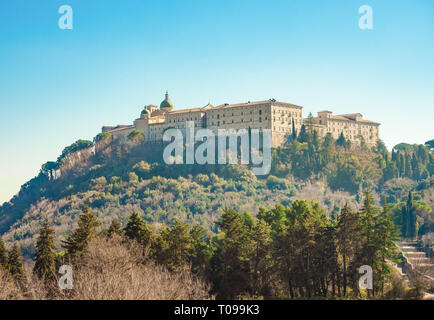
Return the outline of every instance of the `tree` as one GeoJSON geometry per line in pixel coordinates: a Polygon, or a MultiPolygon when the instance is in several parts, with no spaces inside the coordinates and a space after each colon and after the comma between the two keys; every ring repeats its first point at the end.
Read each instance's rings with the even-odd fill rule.
{"type": "Polygon", "coordinates": [[[434,149],[434,139],[430,140],[426,142],[425,143],[426,146],[431,149],[434,149]]]}
{"type": "Polygon", "coordinates": [[[309,135],[306,130],[306,126],[303,124],[301,127],[300,133],[298,137],[298,141],[302,143],[310,141],[309,140],[309,135]]]}
{"type": "Polygon", "coordinates": [[[416,207],[414,203],[413,197],[413,193],[410,191],[408,195],[408,198],[406,203],[402,208],[402,214],[401,219],[402,227],[401,232],[402,230],[402,236],[408,238],[415,238],[417,234],[416,215],[416,207]]]}
{"type": "Polygon", "coordinates": [[[63,241],[62,245],[67,251],[71,255],[77,252],[83,251],[87,244],[90,239],[94,237],[96,233],[96,229],[100,224],[100,223],[94,214],[90,210],[90,209],[87,205],[83,211],[79,218],[78,228],[72,232],[72,234],[64,241],[63,241]]]}
{"type": "Polygon", "coordinates": [[[145,221],[140,216],[136,211],[133,211],[124,230],[126,236],[137,241],[142,244],[146,247],[150,247],[154,241],[155,236],[153,232],[145,221]]]}
{"type": "MultiPolygon", "coordinates": [[[[361,232],[358,219],[357,214],[349,208],[348,204],[345,204],[338,219],[336,234],[337,244],[337,250],[342,262],[342,281],[343,295],[346,296],[350,276],[355,270],[349,271],[358,249],[361,232]]],[[[338,286],[340,286],[340,281],[338,281],[338,286]]]]}
{"type": "Polygon", "coordinates": [[[196,225],[191,228],[190,233],[192,244],[192,250],[190,256],[192,271],[201,275],[205,275],[205,273],[209,265],[209,261],[211,256],[210,247],[206,241],[206,235],[205,237],[206,232],[204,228],[199,225],[196,225]]]}
{"type": "Polygon", "coordinates": [[[8,264],[9,272],[12,278],[21,286],[23,286],[26,280],[24,270],[22,263],[21,251],[16,243],[12,248],[9,253],[8,260],[8,264]]]}
{"type": "Polygon", "coordinates": [[[0,268],[2,268],[5,270],[7,270],[8,260],[8,253],[3,240],[0,236],[0,268]]]}
{"type": "Polygon", "coordinates": [[[394,223],[390,215],[390,211],[387,203],[384,203],[382,212],[380,214],[377,218],[376,227],[376,242],[378,262],[376,265],[376,282],[377,290],[380,290],[382,295],[384,295],[384,290],[385,278],[389,276],[391,273],[387,260],[395,261],[397,257],[395,253],[396,251],[396,246],[395,244],[398,239],[398,232],[394,223]]]}
{"type": "Polygon", "coordinates": [[[54,230],[50,228],[47,217],[43,223],[40,231],[40,235],[36,245],[35,264],[33,269],[33,273],[40,279],[44,280],[46,282],[53,280],[55,276],[55,255],[54,234],[54,230]]]}
{"type": "Polygon", "coordinates": [[[114,218],[107,232],[107,236],[110,238],[111,238],[113,234],[122,235],[123,233],[123,231],[121,225],[117,219],[115,218],[114,218]]]}
{"type": "Polygon", "coordinates": [[[156,254],[157,262],[166,266],[171,271],[178,271],[186,267],[189,263],[193,248],[192,241],[188,226],[185,222],[177,221],[172,228],[163,227],[160,231],[157,240],[155,254],[156,254]]]}
{"type": "Polygon", "coordinates": [[[342,131],[339,137],[336,141],[336,145],[343,147],[346,145],[346,140],[344,135],[342,131]]]}
{"type": "Polygon", "coordinates": [[[272,278],[272,269],[274,265],[272,253],[272,248],[271,227],[263,220],[258,220],[254,226],[251,237],[252,241],[251,252],[249,257],[250,265],[251,282],[250,286],[252,293],[256,296],[271,296],[272,278]]]}
{"type": "Polygon", "coordinates": [[[231,209],[226,208],[221,218],[217,223],[221,232],[216,240],[216,244],[215,253],[211,262],[211,273],[214,286],[213,290],[219,298],[228,299],[233,299],[247,291],[249,282],[249,263],[247,258],[250,246],[250,240],[247,226],[244,224],[242,216],[237,212],[231,209]]]}
{"type": "Polygon", "coordinates": [[[145,133],[137,130],[133,130],[132,132],[128,134],[127,139],[131,141],[138,142],[140,142],[144,140],[145,138],[145,133]]]}
{"type": "Polygon", "coordinates": [[[293,118],[292,120],[292,141],[296,140],[297,136],[296,128],[295,127],[295,122],[293,118]]]}

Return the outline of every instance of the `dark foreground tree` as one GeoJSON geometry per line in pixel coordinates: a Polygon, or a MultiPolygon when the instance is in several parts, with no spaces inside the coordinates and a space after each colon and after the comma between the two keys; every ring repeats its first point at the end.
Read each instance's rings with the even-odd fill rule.
{"type": "Polygon", "coordinates": [[[96,233],[96,229],[100,224],[98,220],[95,215],[91,212],[89,207],[87,205],[82,213],[79,218],[80,220],[78,224],[79,225],[77,229],[73,231],[72,235],[67,238],[67,240],[63,241],[63,246],[67,251],[71,255],[77,252],[81,252],[86,246],[89,240],[94,237],[96,233]]]}
{"type": "Polygon", "coordinates": [[[0,236],[0,268],[7,269],[8,259],[8,253],[5,246],[3,239],[0,236]]]}
{"type": "Polygon", "coordinates": [[[147,247],[151,246],[154,240],[154,233],[145,221],[140,216],[135,210],[129,219],[127,224],[124,230],[126,236],[137,241],[147,247]]]}
{"type": "Polygon", "coordinates": [[[54,279],[55,275],[55,255],[54,234],[54,230],[50,226],[46,218],[40,231],[40,235],[36,245],[35,264],[33,269],[33,273],[40,279],[48,282],[54,279]]]}
{"type": "Polygon", "coordinates": [[[107,232],[108,237],[112,238],[113,234],[122,235],[123,233],[123,231],[121,225],[117,219],[115,218],[114,218],[107,232]]]}
{"type": "Polygon", "coordinates": [[[24,270],[22,263],[22,259],[21,252],[17,244],[14,244],[14,245],[9,253],[8,260],[8,264],[9,272],[11,276],[16,282],[18,285],[23,286],[24,285],[26,280],[24,270]]]}

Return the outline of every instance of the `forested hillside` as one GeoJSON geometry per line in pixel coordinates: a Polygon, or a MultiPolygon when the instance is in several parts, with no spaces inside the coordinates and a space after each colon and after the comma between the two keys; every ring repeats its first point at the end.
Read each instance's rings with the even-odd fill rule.
{"type": "Polygon", "coordinates": [[[115,217],[124,225],[134,210],[148,223],[158,228],[163,225],[171,226],[178,220],[203,227],[209,236],[218,232],[217,221],[226,208],[257,215],[261,207],[271,208],[278,204],[288,207],[298,199],[313,200],[319,203],[328,217],[335,218],[346,204],[355,210],[362,208],[363,190],[370,190],[375,203],[379,206],[383,199],[391,204],[391,214],[398,226],[402,224],[403,211],[411,191],[415,206],[411,209],[414,216],[415,233],[426,234],[434,231],[432,209],[434,205],[434,189],[433,185],[434,163],[432,146],[400,144],[390,153],[380,141],[375,148],[370,149],[365,145],[353,146],[341,136],[336,142],[329,136],[320,140],[315,133],[310,134],[304,128],[297,137],[290,138],[286,146],[272,151],[272,170],[269,176],[259,178],[253,175],[248,166],[224,165],[167,165],[162,162],[163,144],[144,144],[142,132],[133,132],[126,143],[120,143],[107,134],[99,134],[93,142],[80,140],[65,149],[56,161],[44,164],[39,175],[25,184],[17,196],[0,208],[0,231],[6,241],[18,241],[26,258],[34,255],[36,237],[43,218],[47,217],[52,221],[56,237],[56,247],[71,233],[84,206],[88,205],[101,222],[101,228],[107,228],[115,217]]]}

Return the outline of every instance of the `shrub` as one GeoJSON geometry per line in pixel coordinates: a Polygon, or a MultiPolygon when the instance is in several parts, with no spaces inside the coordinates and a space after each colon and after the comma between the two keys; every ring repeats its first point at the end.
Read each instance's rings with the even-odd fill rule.
{"type": "Polygon", "coordinates": [[[281,178],[278,178],[272,175],[271,175],[267,178],[266,182],[267,188],[271,190],[276,190],[274,189],[280,190],[284,190],[288,189],[288,185],[286,180],[281,178]]]}

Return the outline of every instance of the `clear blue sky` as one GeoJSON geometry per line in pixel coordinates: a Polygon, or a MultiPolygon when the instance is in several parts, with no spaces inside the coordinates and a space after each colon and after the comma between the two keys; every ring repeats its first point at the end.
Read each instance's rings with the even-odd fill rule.
{"type": "Polygon", "coordinates": [[[381,137],[390,148],[398,142],[421,143],[433,138],[434,76],[434,0],[260,0],[115,0],[14,1],[0,1],[0,109],[1,113],[0,138],[0,203],[10,199],[24,182],[36,175],[44,162],[56,159],[64,147],[79,139],[92,139],[103,125],[131,124],[146,103],[159,104],[168,89],[176,108],[203,106],[209,102],[216,104],[241,102],[272,98],[304,105],[304,115],[327,108],[337,113],[361,112],[365,118],[381,122],[381,137]],[[73,7],[74,30],[59,30],[58,25],[58,8],[65,3],[73,7]],[[374,31],[360,30],[358,8],[365,4],[372,5],[374,16],[374,31]]]}

